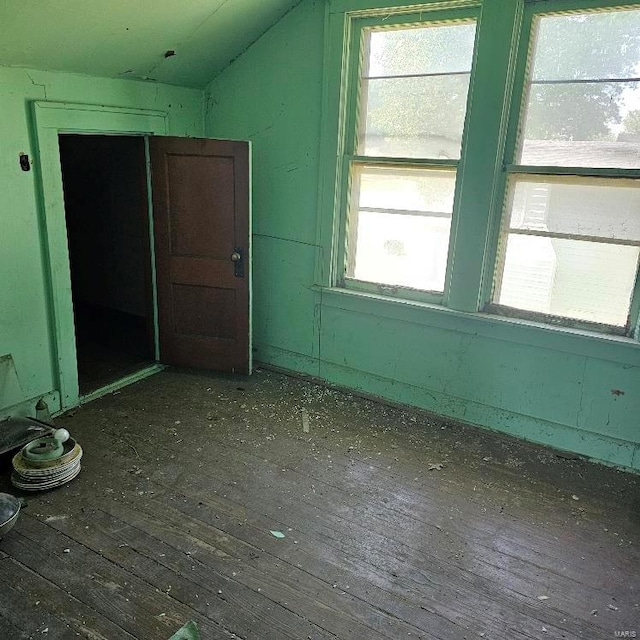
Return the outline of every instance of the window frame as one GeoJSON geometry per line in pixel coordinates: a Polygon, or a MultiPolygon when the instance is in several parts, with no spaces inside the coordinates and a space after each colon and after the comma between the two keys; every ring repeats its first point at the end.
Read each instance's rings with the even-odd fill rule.
{"type": "MultiPolygon", "coordinates": [[[[340,205],[340,234],[343,239],[338,248],[336,268],[344,274],[338,280],[338,285],[346,289],[382,294],[409,300],[416,300],[439,304],[443,303],[450,276],[450,257],[453,243],[452,232],[449,237],[448,254],[443,292],[417,289],[404,285],[392,285],[361,280],[346,275],[347,261],[356,257],[348,252],[349,240],[352,236],[349,227],[352,209],[357,206],[354,200],[354,177],[358,167],[367,166],[451,170],[457,173],[451,221],[451,232],[457,215],[458,173],[464,150],[467,118],[465,113],[462,135],[460,159],[450,160],[389,156],[368,156],[357,153],[362,132],[361,119],[365,115],[362,109],[363,95],[362,70],[366,62],[367,50],[367,35],[371,32],[404,27],[432,26],[475,23],[476,27],[475,49],[480,11],[477,6],[465,8],[444,8],[434,5],[430,12],[403,12],[382,20],[378,17],[358,17],[353,21],[351,37],[351,58],[349,70],[352,79],[345,107],[347,114],[345,122],[345,150],[342,169],[343,196],[340,205]]],[[[469,89],[465,106],[468,113],[470,98],[469,89]]],[[[473,77],[474,58],[472,59],[470,77],[473,77]]]]}
{"type": "Polygon", "coordinates": [[[509,213],[507,208],[509,196],[509,180],[519,175],[542,179],[546,177],[627,178],[635,179],[640,178],[640,169],[525,165],[517,164],[516,159],[525,121],[528,96],[527,86],[533,62],[535,38],[535,22],[538,17],[578,14],[589,12],[595,13],[630,8],[640,9],[640,3],[615,0],[526,0],[521,28],[520,51],[512,97],[512,104],[505,150],[505,160],[501,185],[503,200],[499,226],[496,230],[493,245],[494,272],[490,282],[485,285],[485,304],[482,311],[503,317],[540,322],[548,325],[595,332],[610,335],[628,336],[637,339],[640,333],[640,259],[638,262],[626,326],[623,327],[514,308],[492,301],[497,285],[503,274],[501,266],[504,262],[509,226],[509,213]]]}
{"type": "MultiPolygon", "coordinates": [[[[348,295],[366,295],[382,304],[417,303],[433,309],[472,314],[502,322],[526,323],[544,328],[605,338],[615,333],[609,327],[533,314],[495,308],[492,302],[500,239],[503,226],[508,176],[519,170],[507,160],[514,157],[523,109],[532,37],[531,27],[534,15],[625,7],[640,8],[639,0],[456,0],[423,0],[418,4],[405,5],[407,0],[329,0],[325,6],[325,30],[323,98],[322,102],[317,240],[315,282],[317,290],[341,291],[348,295]],[[448,15],[471,17],[474,10],[479,12],[461,155],[459,161],[444,294],[438,295],[407,289],[359,282],[355,288],[345,281],[346,217],[351,188],[351,178],[347,131],[350,126],[352,142],[357,132],[358,106],[349,111],[354,92],[359,91],[361,52],[355,30],[363,19],[388,21],[392,16],[400,22],[440,22],[448,15]],[[420,15],[419,21],[407,19],[409,14],[420,15]]],[[[640,335],[640,275],[637,275],[627,335],[637,340],[640,335]]],[[[626,170],[624,177],[640,177],[640,170],[626,170]]],[[[536,172],[544,174],[545,167],[536,167],[536,172]]]]}

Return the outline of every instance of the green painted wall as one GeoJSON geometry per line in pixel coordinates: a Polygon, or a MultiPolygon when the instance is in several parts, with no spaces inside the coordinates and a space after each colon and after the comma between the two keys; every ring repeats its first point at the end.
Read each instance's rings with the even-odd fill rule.
{"type": "Polygon", "coordinates": [[[37,100],[105,105],[167,111],[170,135],[203,136],[203,95],[201,91],[165,85],[131,81],[94,78],[70,74],[0,67],[0,205],[0,376],[0,418],[7,415],[32,411],[34,400],[44,395],[54,409],[57,401],[53,369],[54,347],[49,319],[46,244],[41,229],[36,167],[29,173],[21,171],[18,165],[18,152],[27,152],[34,161],[36,150],[30,103],[37,100]]]}
{"type": "Polygon", "coordinates": [[[252,140],[254,161],[254,316],[256,359],[400,402],[417,405],[441,414],[576,452],[640,471],[640,345],[608,337],[594,338],[564,330],[455,311],[314,287],[315,265],[322,252],[317,245],[319,159],[323,71],[324,3],[317,0],[305,0],[213,81],[207,89],[206,135],[252,140]]]}

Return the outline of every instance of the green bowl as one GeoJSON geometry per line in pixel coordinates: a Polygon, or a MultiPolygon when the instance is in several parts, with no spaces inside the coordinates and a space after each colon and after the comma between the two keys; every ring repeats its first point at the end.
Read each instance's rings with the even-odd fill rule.
{"type": "Polygon", "coordinates": [[[39,461],[48,460],[53,460],[59,458],[64,452],[63,444],[52,436],[47,436],[36,439],[24,446],[23,451],[23,455],[26,459],[39,461]]]}

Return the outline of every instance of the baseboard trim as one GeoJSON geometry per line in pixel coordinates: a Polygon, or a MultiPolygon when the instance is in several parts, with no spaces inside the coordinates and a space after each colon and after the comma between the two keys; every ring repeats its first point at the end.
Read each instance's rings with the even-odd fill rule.
{"type": "Polygon", "coordinates": [[[286,353],[276,348],[262,348],[262,354],[279,356],[268,361],[259,360],[260,367],[397,408],[419,409],[436,419],[469,427],[489,430],[497,434],[548,447],[629,472],[640,473],[640,444],[635,443],[565,425],[554,423],[457,398],[394,380],[387,379],[330,362],[314,360],[308,356],[286,353]],[[292,365],[302,359],[306,365],[306,371],[300,371],[292,365]]]}

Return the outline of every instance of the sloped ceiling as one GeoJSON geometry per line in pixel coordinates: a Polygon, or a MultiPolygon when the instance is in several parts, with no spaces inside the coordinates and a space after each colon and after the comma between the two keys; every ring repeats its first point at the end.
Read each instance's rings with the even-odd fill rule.
{"type": "Polygon", "coordinates": [[[1,0],[0,5],[0,65],[64,71],[114,78],[133,78],[201,88],[290,10],[300,0],[26,0],[1,0]],[[165,52],[173,49],[177,55],[165,58],[165,52]]]}

